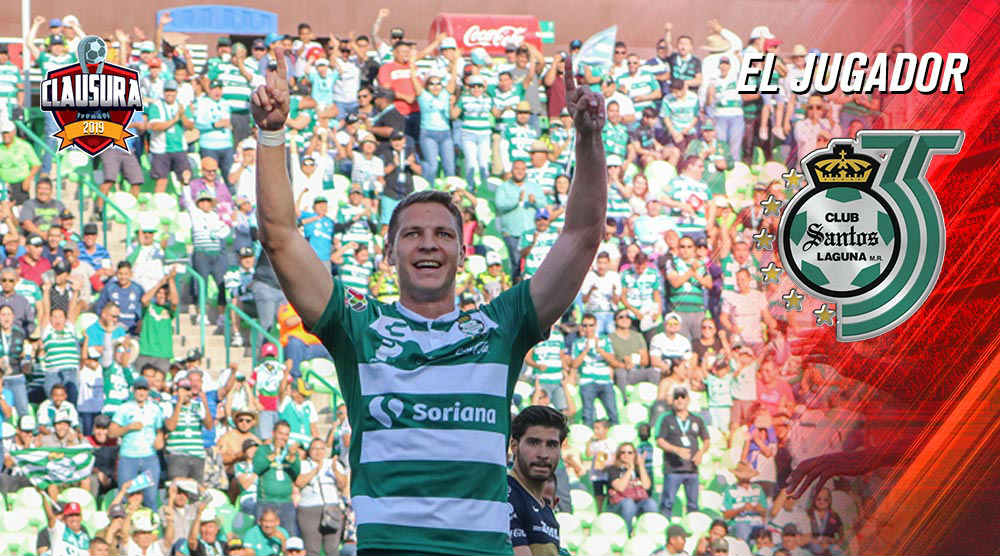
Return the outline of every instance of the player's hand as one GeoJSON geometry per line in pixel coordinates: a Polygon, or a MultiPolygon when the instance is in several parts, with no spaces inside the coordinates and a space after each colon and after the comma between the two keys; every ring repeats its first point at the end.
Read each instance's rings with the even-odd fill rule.
{"type": "Polygon", "coordinates": [[[605,120],[605,104],[602,96],[586,87],[577,88],[576,80],[573,69],[572,55],[568,55],[565,64],[564,80],[566,91],[566,103],[569,114],[573,117],[574,126],[580,134],[589,134],[600,133],[603,128],[605,120]]]}
{"type": "Polygon", "coordinates": [[[391,11],[387,8],[381,8],[378,13],[378,19],[383,19],[389,16],[391,11]]]}
{"type": "Polygon", "coordinates": [[[265,85],[259,86],[252,96],[251,109],[256,124],[263,130],[276,131],[283,128],[290,110],[289,104],[290,100],[285,55],[284,49],[276,46],[273,51],[277,62],[277,70],[272,70],[268,67],[265,85]]]}

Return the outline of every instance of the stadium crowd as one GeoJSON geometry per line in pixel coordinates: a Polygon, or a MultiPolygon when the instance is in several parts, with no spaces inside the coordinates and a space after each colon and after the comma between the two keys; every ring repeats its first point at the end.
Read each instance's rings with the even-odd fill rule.
{"type": "MultiPolygon", "coordinates": [[[[0,327],[3,434],[0,487],[6,498],[3,539],[29,531],[24,554],[351,554],[356,541],[350,499],[350,427],[344,405],[314,406],[311,361],[331,357],[288,305],[257,239],[254,135],[249,96],[274,66],[273,46],[284,47],[292,92],[287,151],[301,230],[322,261],[355,293],[391,302],[399,293],[393,270],[382,255],[383,235],[395,204],[415,189],[443,188],[462,209],[466,264],[458,273],[456,304],[463,310],[482,305],[535,272],[561,227],[574,164],[574,124],[565,109],[564,60],[583,44],[546,56],[531,44],[509,44],[500,60],[479,49],[461,53],[454,38],[442,34],[419,50],[401,27],[383,31],[384,8],[368,34],[320,35],[304,22],[294,35],[268,35],[245,44],[220,36],[205,64],[196,68],[190,48],[162,41],[165,14],[150,37],[142,30],[106,32],[108,59],[138,71],[146,110],[131,120],[130,152],[112,148],[79,169],[106,195],[123,189],[140,203],[173,205],[176,223],[140,217],[126,250],[97,241],[113,210],[97,195],[86,214],[76,214],[57,180],[53,158],[14,125],[28,120],[30,87],[0,45],[0,230],[0,327]],[[259,347],[254,366],[209,367],[201,347],[174,354],[174,321],[187,305],[196,319],[198,291],[178,260],[215,285],[207,300],[218,335],[228,318],[233,347],[248,345],[231,302],[281,339],[259,347]],[[69,448],[92,447],[93,467],[80,481],[64,482],[31,473],[11,453],[32,448],[69,448]]],[[[512,410],[538,404],[562,411],[571,425],[546,503],[557,514],[562,550],[577,554],[837,555],[850,550],[848,540],[863,528],[862,499],[870,493],[866,482],[839,478],[796,498],[783,487],[794,464],[817,454],[862,446],[861,424],[827,434],[849,411],[861,388],[796,344],[816,326],[807,300],[802,311],[786,310],[787,278],[766,271],[777,260],[760,231],[776,232],[778,215],[762,206],[767,198],[786,199],[798,186],[788,163],[836,138],[877,124],[881,100],[868,96],[739,94],[735,77],[747,52],[778,53],[774,83],[802,76],[806,46],[785,46],[766,26],[753,27],[745,39],[713,19],[704,46],[668,25],[646,45],[615,44],[611,68],[579,64],[578,80],[606,97],[607,123],[603,134],[609,185],[605,239],[575,305],[528,356],[512,410]],[[652,46],[656,55],[646,60],[629,48],[652,46]]],[[[45,71],[73,63],[83,21],[37,17],[26,42],[34,64],[45,71]]],[[[45,117],[43,138],[58,129],[45,117]]]]}

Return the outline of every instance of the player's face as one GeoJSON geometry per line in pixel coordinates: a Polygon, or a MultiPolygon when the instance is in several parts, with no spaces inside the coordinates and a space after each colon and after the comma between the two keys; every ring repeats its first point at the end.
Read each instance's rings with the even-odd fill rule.
{"type": "Polygon", "coordinates": [[[438,203],[416,203],[405,208],[399,215],[399,227],[389,252],[390,264],[396,265],[400,289],[419,301],[435,301],[454,296],[454,282],[457,269],[463,262],[463,253],[461,247],[461,236],[451,212],[444,206],[438,203]]]}
{"type": "Polygon", "coordinates": [[[528,428],[514,448],[517,468],[522,476],[537,481],[544,481],[552,475],[559,461],[561,445],[558,429],[549,427],[533,426],[528,428]]]}

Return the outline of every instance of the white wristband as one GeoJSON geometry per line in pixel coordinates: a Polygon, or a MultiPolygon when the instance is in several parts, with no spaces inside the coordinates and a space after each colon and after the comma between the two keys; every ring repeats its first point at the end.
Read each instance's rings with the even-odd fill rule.
{"type": "Polygon", "coordinates": [[[258,141],[260,145],[271,147],[281,147],[285,146],[285,132],[283,128],[279,130],[273,131],[260,129],[258,132],[258,141]]]}

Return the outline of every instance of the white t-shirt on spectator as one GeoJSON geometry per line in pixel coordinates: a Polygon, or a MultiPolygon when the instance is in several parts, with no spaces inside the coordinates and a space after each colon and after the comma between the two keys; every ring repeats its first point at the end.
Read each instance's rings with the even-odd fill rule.
{"type": "MultiPolygon", "coordinates": [[[[301,498],[298,506],[312,507],[319,506],[325,504],[336,504],[340,499],[340,495],[332,468],[333,458],[324,458],[320,465],[321,471],[306,486],[301,489],[301,498]]],[[[300,475],[311,473],[316,466],[315,462],[308,458],[303,458],[301,462],[300,475]]]]}
{"type": "Polygon", "coordinates": [[[660,332],[651,339],[649,347],[650,355],[662,358],[675,357],[687,357],[692,351],[692,346],[690,340],[680,333],[675,333],[674,338],[669,338],[664,332],[660,332]]]}
{"type": "Polygon", "coordinates": [[[607,271],[603,276],[599,276],[596,272],[592,271],[587,274],[580,290],[582,294],[587,294],[592,288],[596,286],[596,290],[590,294],[588,301],[585,304],[585,310],[590,311],[607,312],[613,310],[612,303],[612,296],[621,295],[621,280],[619,274],[613,271],[607,271]]]}
{"type": "Polygon", "coordinates": [[[758,344],[763,342],[763,326],[761,316],[762,311],[767,308],[767,299],[761,291],[751,289],[748,293],[744,294],[733,291],[727,291],[722,294],[723,312],[729,314],[733,323],[739,330],[740,337],[744,342],[758,344]]]}
{"type": "MultiPolygon", "coordinates": [[[[243,196],[249,199],[252,205],[256,205],[256,163],[244,168],[237,181],[234,185],[237,196],[243,196]]],[[[240,167],[240,163],[238,160],[233,163],[228,172],[227,176],[240,167]]]]}
{"type": "Polygon", "coordinates": [[[757,397],[756,385],[757,371],[757,367],[756,363],[752,363],[747,366],[736,371],[732,388],[731,390],[733,399],[743,401],[756,401],[757,397]]]}
{"type": "Polygon", "coordinates": [[[606,106],[613,101],[617,102],[619,109],[619,114],[623,118],[636,115],[634,105],[629,97],[617,90],[611,97],[605,97],[606,106]]]}

